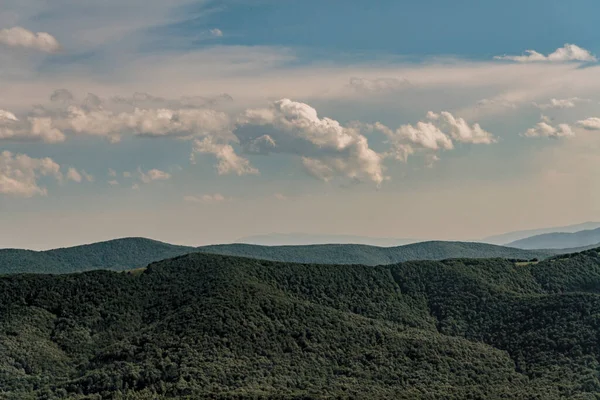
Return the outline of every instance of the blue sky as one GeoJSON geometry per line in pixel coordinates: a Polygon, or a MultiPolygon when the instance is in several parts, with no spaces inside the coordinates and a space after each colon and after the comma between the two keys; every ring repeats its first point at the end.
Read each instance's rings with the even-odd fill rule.
{"type": "Polygon", "coordinates": [[[0,247],[47,248],[133,235],[186,244],[229,242],[248,235],[296,232],[384,237],[470,240],[505,231],[567,224],[600,219],[600,188],[595,178],[600,162],[600,108],[598,62],[600,36],[595,19],[599,6],[593,1],[378,1],[279,1],[107,0],[103,2],[8,0],[0,12],[0,177],[0,247]]]}

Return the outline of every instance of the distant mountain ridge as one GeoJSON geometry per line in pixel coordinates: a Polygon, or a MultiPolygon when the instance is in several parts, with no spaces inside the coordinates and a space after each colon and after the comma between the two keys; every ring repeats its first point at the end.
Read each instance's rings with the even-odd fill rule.
{"type": "Polygon", "coordinates": [[[270,246],[305,245],[328,244],[358,244],[382,247],[389,247],[405,245],[424,241],[419,239],[405,238],[388,238],[350,235],[317,234],[297,233],[269,233],[271,234],[253,235],[237,239],[234,243],[270,246]]]}
{"type": "Polygon", "coordinates": [[[600,228],[587,230],[570,233],[571,232],[557,232],[538,235],[515,241],[508,244],[508,246],[525,249],[532,249],[539,248],[554,249],[570,247],[577,247],[588,246],[600,243],[600,228]]]}
{"type": "MultiPolygon", "coordinates": [[[[526,230],[510,232],[486,237],[480,240],[482,242],[493,244],[509,246],[514,242],[531,237],[544,234],[553,233],[572,233],[580,231],[600,228],[600,222],[590,222],[592,221],[583,223],[565,226],[526,230]]],[[[571,246],[562,246],[566,248],[571,246]]],[[[537,247],[541,249],[545,247],[537,247]]]]}
{"type": "Polygon", "coordinates": [[[128,270],[143,267],[153,262],[186,254],[199,252],[287,262],[333,264],[387,265],[410,260],[437,260],[455,258],[479,258],[544,259],[554,255],[575,251],[579,249],[551,250],[526,250],[479,243],[430,241],[395,247],[380,247],[351,244],[339,244],[296,246],[262,246],[243,244],[230,244],[199,247],[179,246],[143,238],[124,238],[79,246],[43,251],[12,249],[0,250],[0,274],[33,273],[48,273],[57,274],[79,272],[98,269],[118,270],[128,270]]]}

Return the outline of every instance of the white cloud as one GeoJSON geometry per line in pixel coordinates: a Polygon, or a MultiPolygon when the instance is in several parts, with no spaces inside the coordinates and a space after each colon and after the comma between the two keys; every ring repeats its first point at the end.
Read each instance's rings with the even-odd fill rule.
{"type": "Polygon", "coordinates": [[[114,169],[110,168],[108,170],[108,175],[111,177],[115,177],[117,176],[117,172],[114,169]]]}
{"type": "Polygon", "coordinates": [[[492,134],[486,131],[477,123],[470,125],[462,118],[456,118],[450,113],[445,111],[437,114],[430,111],[427,115],[427,119],[434,121],[439,126],[441,130],[449,132],[449,135],[455,140],[462,143],[481,144],[491,144],[497,141],[492,134]]]}
{"type": "Polygon", "coordinates": [[[567,137],[571,137],[576,136],[568,124],[559,124],[556,126],[551,125],[552,121],[546,116],[541,117],[542,120],[536,124],[533,128],[528,129],[523,135],[523,136],[531,138],[541,137],[556,138],[567,137]]]}
{"type": "Polygon", "coordinates": [[[546,109],[563,109],[574,108],[578,102],[583,102],[588,101],[577,97],[571,97],[573,98],[558,99],[554,98],[550,99],[549,103],[541,104],[533,103],[536,107],[543,110],[546,109]]]}
{"type": "Polygon", "coordinates": [[[112,186],[120,185],[118,184],[120,183],[116,180],[112,180],[108,181],[108,184],[112,186]]]}
{"type": "Polygon", "coordinates": [[[231,200],[219,193],[214,194],[207,194],[199,196],[187,195],[189,196],[184,196],[184,201],[194,203],[219,203],[231,200]]]}
{"type": "Polygon", "coordinates": [[[24,28],[20,27],[12,27],[14,28],[0,29],[0,44],[12,47],[17,47],[33,49],[48,53],[57,52],[60,48],[59,42],[51,34],[44,32],[35,33],[24,28]]]}
{"type": "Polygon", "coordinates": [[[493,58],[500,60],[509,60],[523,63],[532,62],[562,62],[573,61],[594,62],[598,59],[587,50],[573,44],[566,44],[561,48],[559,48],[547,56],[534,50],[526,50],[524,55],[516,56],[505,55],[501,56],[496,56],[493,58]]]}
{"type": "Polygon", "coordinates": [[[42,117],[29,117],[22,121],[17,118],[14,113],[4,110],[0,110],[0,140],[23,141],[42,141],[48,143],[54,143],[63,142],[66,138],[62,132],[54,127],[50,118],[42,117]]]}
{"type": "Polygon", "coordinates": [[[60,166],[50,158],[35,159],[23,154],[19,154],[15,155],[7,150],[0,153],[0,194],[29,198],[38,195],[47,195],[47,189],[43,187],[39,186],[38,179],[43,176],[50,176],[59,181],[63,180],[60,170],[60,166]]]}
{"type": "Polygon", "coordinates": [[[427,121],[419,121],[414,126],[410,124],[402,125],[395,131],[379,122],[368,126],[385,134],[388,138],[391,148],[387,155],[399,160],[406,162],[409,155],[413,154],[417,150],[434,151],[454,149],[454,141],[473,144],[491,144],[497,141],[493,135],[483,129],[477,123],[470,125],[462,118],[455,117],[450,113],[445,111],[438,114],[430,111],[427,115],[427,121]]]}
{"type": "Polygon", "coordinates": [[[149,183],[153,181],[163,180],[167,180],[171,178],[171,174],[157,169],[152,169],[145,172],[138,168],[138,172],[140,179],[143,183],[149,183]]]}
{"type": "Polygon", "coordinates": [[[71,180],[78,183],[81,183],[83,179],[82,175],[74,168],[70,167],[68,170],[67,174],[66,176],[68,180],[71,180]]]}
{"type": "Polygon", "coordinates": [[[258,174],[259,172],[256,168],[252,167],[249,160],[236,154],[234,149],[230,144],[216,143],[209,136],[201,140],[196,139],[194,142],[192,157],[192,162],[194,162],[194,153],[214,154],[218,161],[217,168],[219,174],[222,175],[232,173],[239,175],[258,174]]]}
{"type": "Polygon", "coordinates": [[[83,182],[84,180],[88,182],[92,182],[94,181],[94,177],[83,170],[79,171],[76,169],[72,167],[70,167],[67,172],[66,176],[67,180],[70,180],[79,183],[83,182]]]}
{"type": "Polygon", "coordinates": [[[243,148],[247,151],[260,154],[279,153],[300,156],[304,166],[310,174],[324,180],[329,180],[336,175],[364,181],[372,181],[379,184],[385,179],[381,156],[370,148],[366,137],[362,135],[357,127],[344,127],[337,121],[326,117],[320,118],[316,110],[307,104],[285,99],[273,103],[269,109],[249,109],[238,118],[237,126],[234,132],[243,148]]]}
{"type": "Polygon", "coordinates": [[[214,28],[215,29],[211,29],[209,32],[212,37],[221,37],[223,36],[223,32],[219,29],[218,28],[214,28]]]}
{"type": "Polygon", "coordinates": [[[576,121],[576,125],[584,129],[589,130],[600,130],[600,118],[595,117],[591,117],[584,120],[576,121]]]}

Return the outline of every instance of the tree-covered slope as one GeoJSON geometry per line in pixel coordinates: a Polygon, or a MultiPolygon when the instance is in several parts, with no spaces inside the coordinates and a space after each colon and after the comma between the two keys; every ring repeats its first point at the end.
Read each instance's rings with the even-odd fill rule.
{"type": "Polygon", "coordinates": [[[172,398],[274,398],[525,399],[594,399],[600,397],[600,257],[595,249],[583,253],[557,257],[537,263],[517,263],[502,259],[430,261],[415,261],[387,266],[293,264],[206,254],[192,254],[154,263],[140,274],[97,271],[71,275],[23,275],[0,277],[0,397],[11,399],[65,398],[118,398],[141,399],[172,398]]]}

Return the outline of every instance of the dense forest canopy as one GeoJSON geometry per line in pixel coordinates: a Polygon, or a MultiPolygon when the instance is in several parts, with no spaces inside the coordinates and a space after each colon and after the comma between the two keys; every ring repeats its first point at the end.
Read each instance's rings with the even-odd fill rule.
{"type": "Polygon", "coordinates": [[[11,399],[64,398],[76,399],[237,398],[288,398],[511,399],[597,399],[600,395],[600,257],[597,250],[555,257],[537,263],[502,259],[455,259],[443,261],[416,261],[384,266],[296,264],[207,254],[191,254],[151,264],[146,269],[129,272],[95,271],[71,275],[19,275],[0,277],[0,397],[11,399]]]}

